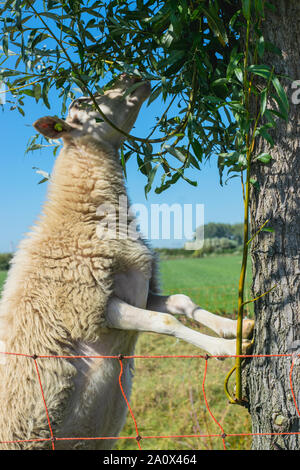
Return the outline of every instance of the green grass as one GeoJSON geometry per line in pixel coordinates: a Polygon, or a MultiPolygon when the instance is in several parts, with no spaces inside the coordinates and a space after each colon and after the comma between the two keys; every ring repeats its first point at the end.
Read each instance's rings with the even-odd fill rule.
{"type": "MultiPolygon", "coordinates": [[[[204,360],[195,358],[178,359],[173,357],[166,359],[136,359],[133,389],[130,404],[137,423],[139,434],[143,436],[164,436],[221,434],[220,428],[215,424],[206,407],[202,389],[204,369],[204,360]]],[[[241,433],[250,432],[250,422],[248,413],[244,408],[229,404],[223,390],[224,379],[234,362],[231,358],[221,362],[210,358],[205,383],[205,390],[210,410],[222,426],[226,433],[241,433]]],[[[158,439],[145,439],[141,441],[142,450],[219,450],[223,448],[221,438],[200,437],[196,438],[188,437],[177,437],[158,439]]],[[[199,350],[188,344],[180,342],[168,337],[157,336],[150,334],[141,334],[135,354],[152,355],[172,354],[177,355],[192,355],[199,354],[199,350]]],[[[249,449],[251,444],[249,437],[231,437],[226,439],[227,447],[232,450],[249,449]]],[[[120,436],[135,436],[136,432],[132,417],[129,413],[126,424],[120,436]]],[[[137,443],[133,440],[119,440],[116,449],[137,449],[137,443]]]]}
{"type": "MultiPolygon", "coordinates": [[[[204,359],[174,359],[136,359],[135,364],[135,375],[131,400],[131,405],[138,427],[139,434],[146,436],[159,436],[201,434],[220,434],[220,429],[214,422],[206,408],[202,388],[204,369],[204,359]]],[[[161,277],[164,294],[183,293],[188,295],[198,304],[210,311],[230,316],[236,313],[238,280],[240,270],[241,256],[225,255],[196,259],[185,258],[164,260],[161,264],[161,277]]],[[[210,358],[205,385],[205,390],[209,406],[214,415],[228,434],[252,432],[248,412],[242,407],[229,404],[223,390],[224,378],[235,362],[232,358],[221,362],[210,358]]],[[[192,355],[199,354],[199,350],[189,344],[167,337],[146,333],[142,333],[139,338],[136,350],[136,355],[192,355]]],[[[221,438],[183,438],[146,439],[141,441],[142,450],[170,450],[203,449],[218,450],[223,448],[221,438]]],[[[226,439],[227,448],[235,450],[249,449],[251,445],[249,437],[232,437],[226,439]]],[[[132,418],[129,413],[126,424],[121,436],[135,436],[135,428],[132,418]]],[[[116,449],[137,449],[137,443],[131,440],[119,440],[116,449]]],[[[181,322],[206,334],[213,334],[199,325],[180,317],[181,322]]],[[[250,295],[249,284],[247,282],[246,297],[250,295]]]]}
{"type": "MultiPolygon", "coordinates": [[[[220,430],[211,417],[205,405],[202,387],[205,360],[193,358],[182,359],[168,358],[166,359],[136,359],[133,389],[130,403],[137,423],[139,434],[143,436],[157,436],[201,434],[220,434],[220,430]]],[[[237,298],[237,289],[241,260],[241,256],[231,255],[195,259],[190,258],[162,260],[161,265],[161,277],[164,294],[184,293],[204,308],[213,312],[231,316],[236,312],[237,298]]],[[[205,390],[210,409],[227,434],[251,432],[249,415],[245,409],[239,406],[229,404],[223,390],[224,379],[234,362],[230,358],[222,362],[211,358],[208,362],[207,377],[205,383],[205,390]]],[[[202,352],[191,345],[173,338],[147,333],[140,334],[135,353],[142,355],[194,355],[202,352]]],[[[223,449],[221,438],[179,438],[145,439],[141,441],[142,450],[188,450],[223,449]]],[[[235,450],[251,448],[250,437],[231,437],[226,439],[227,448],[235,450]]],[[[120,436],[135,436],[135,427],[131,416],[128,412],[126,424],[120,436]]],[[[135,440],[126,439],[118,441],[116,449],[138,449],[135,440]]],[[[213,334],[199,325],[180,317],[180,321],[191,327],[208,334],[213,334]]],[[[0,272],[0,292],[7,272],[0,272]]],[[[247,286],[247,295],[249,298],[249,290],[247,286]]]]}
{"type": "MultiPolygon", "coordinates": [[[[217,313],[228,314],[236,314],[237,310],[238,283],[241,265],[241,255],[223,255],[218,256],[194,259],[185,258],[170,260],[164,260],[161,264],[161,278],[163,290],[165,294],[182,293],[188,295],[198,304],[203,308],[217,313]]],[[[246,288],[246,298],[250,298],[250,285],[248,281],[246,288]]],[[[250,306],[246,312],[250,317],[252,311],[250,306]]]]}

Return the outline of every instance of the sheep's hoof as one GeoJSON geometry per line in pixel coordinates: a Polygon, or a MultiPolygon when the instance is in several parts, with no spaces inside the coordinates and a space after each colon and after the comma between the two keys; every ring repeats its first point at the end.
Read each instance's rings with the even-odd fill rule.
{"type": "Polygon", "coordinates": [[[251,354],[252,349],[253,345],[253,341],[247,340],[243,340],[242,345],[242,353],[243,355],[247,355],[251,354]]]}
{"type": "Polygon", "coordinates": [[[243,322],[243,328],[242,337],[245,339],[251,339],[253,335],[254,326],[255,324],[254,320],[248,319],[244,319],[243,322]]]}

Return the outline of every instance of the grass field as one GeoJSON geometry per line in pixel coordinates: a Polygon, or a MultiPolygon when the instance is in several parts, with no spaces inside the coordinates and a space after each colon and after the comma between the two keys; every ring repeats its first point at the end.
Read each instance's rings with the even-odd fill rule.
{"type": "MultiPolygon", "coordinates": [[[[188,258],[164,260],[161,264],[161,276],[162,286],[165,293],[183,293],[192,297],[195,303],[208,310],[218,313],[233,315],[237,312],[237,302],[238,284],[241,262],[241,255],[224,255],[222,256],[208,257],[197,259],[188,259],[188,258]]],[[[249,285],[247,282],[246,297],[250,297],[250,292],[249,285]]],[[[248,309],[247,313],[250,317],[252,311],[248,309]]]]}
{"type": "MultiPolygon", "coordinates": [[[[205,405],[202,388],[205,360],[197,358],[182,359],[168,358],[166,359],[135,359],[135,376],[131,400],[131,407],[137,423],[139,434],[143,436],[166,436],[220,434],[220,430],[209,414],[205,405]]],[[[183,293],[190,296],[196,303],[208,310],[232,317],[236,311],[237,297],[237,287],[240,268],[241,256],[225,255],[196,259],[172,259],[161,261],[161,279],[164,294],[183,293]]],[[[233,365],[233,360],[218,361],[212,358],[208,362],[207,377],[205,383],[205,390],[210,409],[227,434],[250,432],[250,420],[247,411],[240,406],[230,405],[223,391],[224,378],[233,365]]],[[[136,355],[194,355],[202,352],[193,346],[169,337],[143,333],[139,338],[136,350],[136,355]]],[[[223,448],[221,438],[197,437],[176,438],[146,439],[141,441],[141,449],[199,450],[223,448]]],[[[251,444],[249,437],[231,437],[226,439],[227,448],[234,450],[249,449],[251,444]]],[[[128,413],[127,421],[121,436],[136,436],[135,427],[132,416],[128,413]]],[[[124,439],[118,441],[116,449],[138,449],[135,440],[124,439]]],[[[196,324],[181,317],[182,322],[204,333],[213,334],[196,324]]],[[[0,272],[0,290],[6,273],[0,272]]]]}
{"type": "MultiPolygon", "coordinates": [[[[135,364],[135,376],[131,401],[131,405],[138,427],[139,434],[146,436],[157,436],[201,434],[220,434],[220,430],[207,411],[203,395],[202,385],[205,361],[201,359],[171,359],[136,359],[135,364]]],[[[226,255],[196,259],[185,258],[164,260],[161,264],[161,279],[164,294],[183,293],[190,296],[196,303],[208,310],[232,317],[236,311],[237,299],[237,289],[241,260],[241,256],[226,255]]],[[[205,390],[209,407],[227,434],[250,432],[251,426],[248,412],[242,407],[229,404],[223,390],[224,378],[235,362],[229,358],[221,362],[211,358],[208,362],[205,390]]],[[[147,333],[142,333],[138,341],[136,354],[147,355],[192,355],[199,354],[199,350],[189,344],[170,338],[147,333]]],[[[184,449],[203,450],[223,449],[221,438],[172,438],[141,440],[142,449],[182,450],[184,449]]],[[[232,437],[226,439],[227,448],[235,450],[250,449],[251,439],[243,437],[232,437]]],[[[135,435],[135,428],[132,418],[129,414],[126,424],[121,436],[135,435]]],[[[122,440],[117,443],[117,449],[136,449],[136,441],[122,440]]],[[[190,321],[185,321],[180,316],[180,321],[204,333],[211,334],[211,332],[190,321]]],[[[249,284],[245,294],[250,295],[249,284]]]]}

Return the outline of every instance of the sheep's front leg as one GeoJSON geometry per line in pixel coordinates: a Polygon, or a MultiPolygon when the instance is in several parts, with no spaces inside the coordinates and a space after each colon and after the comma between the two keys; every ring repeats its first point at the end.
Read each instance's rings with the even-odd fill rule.
{"type": "MultiPolygon", "coordinates": [[[[114,296],[108,303],[106,318],[107,320],[107,327],[122,330],[131,330],[143,332],[151,332],[173,336],[192,344],[202,349],[211,355],[234,355],[236,348],[236,341],[208,336],[184,326],[176,318],[169,314],[134,307],[114,296]]],[[[243,354],[246,354],[250,347],[250,341],[243,341],[243,354]]]]}
{"type": "MultiPolygon", "coordinates": [[[[160,312],[183,315],[196,321],[212,330],[222,337],[227,338],[236,338],[236,333],[237,324],[236,320],[232,320],[212,313],[205,310],[196,305],[188,296],[181,294],[176,294],[169,296],[162,296],[150,293],[148,297],[147,306],[148,310],[155,310],[160,312]]],[[[254,324],[254,320],[245,319],[243,323],[243,338],[250,338],[253,332],[254,324]]]]}

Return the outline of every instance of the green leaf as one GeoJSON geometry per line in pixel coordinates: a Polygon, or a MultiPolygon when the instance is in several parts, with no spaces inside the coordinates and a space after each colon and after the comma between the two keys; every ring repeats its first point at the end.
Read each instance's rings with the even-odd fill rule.
{"type": "Polygon", "coordinates": [[[283,105],[286,112],[287,114],[289,110],[289,104],[287,96],[278,78],[277,77],[273,77],[272,82],[275,89],[279,98],[283,105]]]}
{"type": "Polygon", "coordinates": [[[185,155],[182,152],[182,151],[170,145],[164,145],[164,149],[167,150],[170,154],[174,156],[178,159],[183,163],[185,163],[186,159],[185,155]]]}
{"type": "Polygon", "coordinates": [[[269,227],[265,227],[260,230],[266,232],[274,233],[275,231],[273,228],[269,227]]]}
{"type": "Polygon", "coordinates": [[[124,98],[129,95],[135,90],[144,84],[140,81],[135,83],[132,86],[127,89],[126,90],[123,96],[124,98]]]}
{"type": "Polygon", "coordinates": [[[257,133],[263,137],[271,146],[272,148],[274,145],[274,141],[272,137],[270,135],[266,130],[265,127],[262,127],[257,130],[257,133]]]}
{"type": "Polygon", "coordinates": [[[271,110],[267,109],[266,108],[264,115],[265,113],[265,116],[267,120],[267,121],[271,123],[273,127],[276,127],[276,123],[272,115],[272,114],[271,110]]]}
{"type": "Polygon", "coordinates": [[[269,79],[272,73],[272,71],[270,67],[266,65],[251,65],[248,67],[248,71],[257,75],[264,77],[265,79],[269,79]]]}
{"type": "MultiPolygon", "coordinates": [[[[279,118],[284,119],[282,120],[287,120],[287,115],[285,114],[283,114],[273,109],[269,109],[271,110],[266,110],[265,115],[267,116],[268,113],[268,120],[272,122],[270,114],[273,114],[279,118]]],[[[275,122],[274,120],[273,122],[275,122]]]]}
{"type": "Polygon", "coordinates": [[[251,0],[242,0],[242,8],[243,14],[246,19],[246,20],[250,20],[251,16],[251,0]]]}
{"type": "Polygon", "coordinates": [[[40,83],[37,83],[34,87],[33,94],[34,92],[34,96],[36,100],[36,102],[38,102],[41,96],[42,92],[40,83]]]}
{"type": "Polygon", "coordinates": [[[236,46],[232,49],[232,51],[230,55],[229,63],[227,67],[226,75],[227,79],[230,79],[232,76],[236,68],[241,60],[243,59],[244,55],[242,52],[237,52],[238,50],[236,46]]]}
{"type": "Polygon", "coordinates": [[[51,177],[50,173],[47,172],[36,167],[31,167],[34,169],[35,169],[37,174],[41,174],[43,177],[44,178],[37,183],[40,184],[41,184],[49,180],[51,177]]]}
{"type": "MultiPolygon", "coordinates": [[[[77,84],[82,91],[84,93],[86,89],[84,83],[82,82],[84,81],[75,77],[72,77],[72,81],[77,84]]],[[[85,77],[81,75],[81,78],[85,77]]]]}
{"type": "Polygon", "coordinates": [[[266,2],[265,5],[268,9],[274,12],[276,12],[276,6],[273,4],[269,2],[266,2]]]}
{"type": "Polygon", "coordinates": [[[258,14],[260,16],[263,18],[264,18],[264,9],[263,0],[255,0],[255,10],[258,14]]]}
{"type": "Polygon", "coordinates": [[[242,83],[243,83],[244,76],[243,71],[240,67],[238,67],[234,69],[234,72],[238,80],[242,83]]]}
{"type": "Polygon", "coordinates": [[[261,93],[261,107],[260,105],[261,116],[263,116],[266,110],[267,102],[267,89],[264,89],[261,93]]]}
{"type": "Polygon", "coordinates": [[[42,98],[44,102],[44,103],[50,110],[50,105],[48,99],[48,94],[50,86],[50,84],[49,80],[46,79],[43,85],[42,92],[42,98]]]}
{"type": "Polygon", "coordinates": [[[167,31],[160,39],[160,41],[159,41],[161,44],[162,45],[168,49],[171,45],[173,41],[173,36],[170,31],[167,31]]]}
{"type": "Polygon", "coordinates": [[[21,106],[17,106],[17,108],[19,112],[22,116],[26,116],[25,115],[24,111],[21,106]]]}
{"type": "Polygon", "coordinates": [[[229,92],[227,84],[227,79],[225,78],[220,78],[222,79],[218,79],[212,82],[211,86],[215,94],[219,97],[223,99],[225,99],[228,95],[229,92]]]}
{"type": "Polygon", "coordinates": [[[196,187],[198,185],[197,181],[189,180],[191,179],[187,178],[182,172],[181,176],[183,179],[191,185],[196,187]]]}
{"type": "Polygon", "coordinates": [[[255,161],[257,160],[265,164],[269,163],[272,158],[272,156],[268,153],[262,153],[256,157],[255,160],[255,161]]]}
{"type": "Polygon", "coordinates": [[[237,10],[232,17],[229,22],[229,26],[233,28],[235,23],[237,19],[240,15],[241,14],[241,10],[237,10]]]}
{"type": "Polygon", "coordinates": [[[197,140],[193,140],[191,143],[194,153],[197,159],[201,162],[202,162],[203,151],[201,146],[199,142],[197,140]]]}
{"type": "Polygon", "coordinates": [[[257,49],[259,57],[262,58],[264,54],[265,50],[265,43],[264,38],[265,37],[261,36],[258,41],[257,45],[257,49]]]}
{"type": "Polygon", "coordinates": [[[269,110],[274,114],[286,121],[288,121],[288,111],[279,96],[274,94],[271,94],[271,96],[277,103],[280,111],[274,110],[269,110]]]}
{"type": "Polygon", "coordinates": [[[164,180],[162,180],[162,182],[161,186],[156,188],[155,191],[156,194],[159,194],[167,189],[172,185],[176,183],[179,179],[181,175],[179,172],[177,172],[173,174],[171,178],[164,183],[164,180]]]}
{"type": "Polygon", "coordinates": [[[246,167],[247,165],[247,159],[245,154],[240,154],[238,160],[238,164],[242,167],[246,167]]]}
{"type": "Polygon", "coordinates": [[[251,184],[255,189],[259,191],[260,187],[258,181],[254,180],[256,179],[250,178],[250,182],[251,184]]]}
{"type": "Polygon", "coordinates": [[[47,182],[49,179],[45,177],[46,178],[43,178],[37,183],[40,184],[47,182]]]}
{"type": "Polygon", "coordinates": [[[154,90],[151,94],[148,100],[147,105],[148,106],[161,94],[162,90],[162,86],[160,86],[155,89],[154,90]]]}
{"type": "Polygon", "coordinates": [[[137,160],[139,172],[140,170],[142,174],[143,173],[146,177],[147,175],[148,174],[144,164],[144,162],[138,154],[137,155],[137,160]]]}
{"type": "Polygon", "coordinates": [[[58,22],[59,24],[61,20],[61,17],[60,16],[55,14],[51,12],[42,12],[38,14],[40,14],[40,16],[44,16],[48,18],[52,19],[58,22]]]}
{"type": "Polygon", "coordinates": [[[8,58],[8,38],[7,34],[4,34],[2,42],[2,45],[3,51],[8,58]]]}
{"type": "Polygon", "coordinates": [[[160,163],[159,163],[153,167],[148,174],[148,182],[144,189],[145,193],[146,198],[147,196],[147,195],[151,189],[155,175],[159,166],[160,166],[160,163]]]}
{"type": "Polygon", "coordinates": [[[200,170],[200,166],[199,166],[198,162],[194,156],[190,153],[188,159],[189,159],[191,164],[196,168],[199,170],[200,170]]]}
{"type": "Polygon", "coordinates": [[[24,89],[22,90],[23,94],[24,94],[31,97],[34,97],[34,91],[31,89],[24,89]]]}
{"type": "Polygon", "coordinates": [[[209,9],[204,8],[201,4],[198,8],[200,12],[201,10],[206,17],[209,26],[216,36],[222,45],[225,47],[226,43],[228,43],[228,38],[225,27],[216,10],[212,5],[209,9]]]}
{"type": "Polygon", "coordinates": [[[282,56],[282,51],[278,47],[271,43],[266,41],[265,44],[265,49],[277,55],[282,56]]]}
{"type": "Polygon", "coordinates": [[[34,49],[36,45],[45,39],[46,39],[50,36],[49,35],[44,33],[41,33],[37,35],[33,40],[31,46],[32,49],[34,49]]]}

